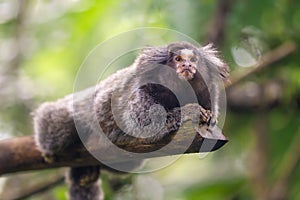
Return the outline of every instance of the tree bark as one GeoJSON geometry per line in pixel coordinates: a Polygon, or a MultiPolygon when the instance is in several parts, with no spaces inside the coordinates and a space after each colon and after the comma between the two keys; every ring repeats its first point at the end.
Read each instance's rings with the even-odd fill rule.
{"type": "MultiPolygon", "coordinates": [[[[93,152],[109,152],[104,159],[107,163],[118,163],[138,159],[146,159],[148,154],[142,154],[134,158],[130,155],[132,152],[141,153],[153,152],[148,156],[153,157],[181,154],[182,152],[187,153],[207,152],[216,150],[223,146],[228,141],[222,134],[220,129],[216,127],[213,132],[207,131],[207,126],[202,126],[197,132],[194,128],[194,125],[191,120],[187,120],[176,133],[176,137],[173,138],[171,144],[169,139],[164,139],[159,142],[151,144],[145,143],[143,139],[135,139],[126,144],[119,143],[110,145],[98,143],[97,146],[91,148],[93,152]],[[127,151],[129,156],[121,160],[118,156],[115,145],[127,151]],[[155,151],[163,147],[167,147],[162,151],[155,151]],[[188,147],[186,145],[188,141],[192,141],[188,147]],[[216,137],[216,134],[221,135],[220,139],[216,137]]],[[[79,166],[104,165],[101,163],[90,154],[82,144],[73,145],[56,155],[55,161],[49,163],[45,162],[40,152],[36,147],[33,136],[24,136],[0,141],[0,175],[22,171],[46,169],[68,166],[75,167],[79,166]]]]}

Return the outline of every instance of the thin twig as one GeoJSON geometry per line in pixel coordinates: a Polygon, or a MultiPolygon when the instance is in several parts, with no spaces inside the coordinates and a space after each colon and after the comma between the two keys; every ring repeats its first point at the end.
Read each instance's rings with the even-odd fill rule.
{"type": "Polygon", "coordinates": [[[294,42],[288,41],[263,56],[259,64],[255,67],[253,67],[242,75],[236,75],[238,76],[232,75],[231,82],[230,84],[226,85],[227,90],[235,85],[246,79],[250,76],[254,74],[259,72],[274,63],[279,61],[295,51],[296,49],[296,45],[294,42]]]}
{"type": "Polygon", "coordinates": [[[27,189],[21,194],[17,194],[16,196],[8,197],[3,197],[2,196],[3,200],[7,199],[12,200],[22,200],[32,196],[43,192],[53,188],[63,183],[64,183],[65,178],[63,176],[59,176],[53,180],[48,181],[41,184],[37,186],[27,189]]]}

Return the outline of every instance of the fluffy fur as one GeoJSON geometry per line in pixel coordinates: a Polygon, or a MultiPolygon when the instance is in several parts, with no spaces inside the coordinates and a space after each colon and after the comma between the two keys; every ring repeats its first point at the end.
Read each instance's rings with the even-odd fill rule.
{"type": "MultiPolygon", "coordinates": [[[[185,42],[181,42],[163,46],[145,48],[132,65],[115,73],[94,87],[75,94],[69,95],[54,102],[43,103],[36,111],[34,118],[35,139],[38,147],[48,161],[57,153],[64,150],[67,146],[79,141],[78,133],[84,135],[83,140],[99,130],[95,126],[100,126],[105,135],[113,142],[120,141],[125,142],[129,141],[134,137],[143,137],[150,143],[172,135],[180,127],[181,118],[185,113],[184,104],[193,103],[186,96],[184,83],[188,82],[194,91],[197,103],[212,112],[211,123],[216,123],[218,115],[218,79],[227,80],[229,74],[227,65],[219,58],[216,50],[210,45],[199,48],[185,42]],[[197,58],[195,65],[197,70],[192,77],[185,80],[180,79],[176,73],[176,64],[174,60],[174,55],[179,55],[182,49],[192,50],[197,58]],[[167,65],[171,70],[166,70],[160,65],[167,65]],[[180,103],[174,92],[182,98],[180,103]],[[172,90],[166,87],[170,86],[172,90]]],[[[68,174],[69,184],[69,198],[74,200],[83,199],[91,200],[102,199],[103,195],[96,180],[100,174],[95,172],[99,168],[91,167],[84,168],[72,168],[68,174]],[[81,181],[87,178],[83,174],[92,176],[92,181],[81,181]]]]}

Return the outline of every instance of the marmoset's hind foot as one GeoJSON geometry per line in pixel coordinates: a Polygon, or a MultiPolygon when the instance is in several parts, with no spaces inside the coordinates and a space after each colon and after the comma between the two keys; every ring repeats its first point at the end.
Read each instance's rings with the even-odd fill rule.
{"type": "Polygon", "coordinates": [[[183,120],[181,121],[191,120],[196,123],[197,121],[200,125],[203,124],[209,124],[209,121],[211,117],[211,111],[205,109],[201,106],[197,104],[193,103],[194,104],[188,104],[182,107],[181,110],[181,115],[183,116],[183,120]]]}
{"type": "Polygon", "coordinates": [[[57,161],[57,157],[53,154],[42,153],[42,156],[45,162],[49,163],[53,163],[53,162],[57,161]]]}

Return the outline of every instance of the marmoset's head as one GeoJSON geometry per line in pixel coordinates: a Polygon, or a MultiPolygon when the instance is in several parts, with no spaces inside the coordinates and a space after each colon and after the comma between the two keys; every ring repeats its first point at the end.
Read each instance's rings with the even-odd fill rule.
{"type": "Polygon", "coordinates": [[[200,60],[200,56],[198,51],[195,47],[190,44],[186,43],[175,43],[168,45],[168,52],[167,65],[175,69],[179,77],[189,81],[193,79],[197,71],[197,67],[200,60]]]}
{"type": "Polygon", "coordinates": [[[149,47],[145,48],[135,61],[136,65],[142,68],[144,67],[147,68],[151,65],[158,66],[154,64],[160,64],[167,65],[174,69],[180,78],[182,78],[188,81],[194,80],[195,76],[198,71],[203,78],[209,74],[213,73],[213,75],[218,76],[225,82],[229,82],[229,67],[223,60],[219,58],[219,54],[217,50],[211,44],[198,48],[191,44],[186,42],[176,42],[165,46],[149,47]]]}

